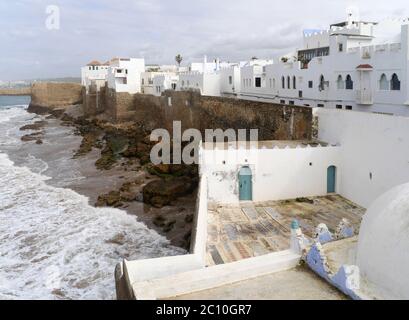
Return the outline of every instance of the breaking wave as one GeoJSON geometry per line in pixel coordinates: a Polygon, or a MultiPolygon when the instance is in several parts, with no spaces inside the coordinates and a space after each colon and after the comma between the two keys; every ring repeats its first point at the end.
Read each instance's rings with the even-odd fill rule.
{"type": "MultiPolygon", "coordinates": [[[[124,258],[131,260],[181,254],[185,251],[170,245],[166,239],[136,220],[136,217],[118,209],[104,208],[94,208],[88,204],[88,198],[66,188],[57,188],[47,184],[48,177],[33,172],[26,167],[16,167],[6,154],[0,152],[0,299],[111,299],[115,298],[114,271],[115,265],[124,258]]],[[[0,122],[9,121],[12,117],[10,110],[0,110],[0,122]]]]}

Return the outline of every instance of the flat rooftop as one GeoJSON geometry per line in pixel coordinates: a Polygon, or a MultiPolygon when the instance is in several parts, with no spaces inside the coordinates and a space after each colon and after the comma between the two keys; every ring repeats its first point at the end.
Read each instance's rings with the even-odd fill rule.
{"type": "Polygon", "coordinates": [[[283,149],[287,147],[292,148],[302,147],[303,148],[312,147],[325,146],[329,146],[327,142],[312,140],[264,140],[266,141],[248,142],[244,141],[226,142],[214,142],[216,143],[207,142],[203,143],[203,148],[206,150],[212,150],[216,148],[220,150],[225,150],[233,148],[238,149],[248,149],[252,148],[259,149],[271,149],[278,148],[283,149]]]}
{"type": "Polygon", "coordinates": [[[346,300],[348,298],[335,288],[312,272],[307,267],[303,266],[297,268],[267,275],[211,289],[197,292],[177,297],[175,300],[346,300]]]}
{"type": "Polygon", "coordinates": [[[279,251],[287,250],[290,246],[290,226],[294,218],[298,220],[303,231],[307,237],[312,238],[315,232],[315,228],[321,223],[325,223],[332,233],[343,218],[347,218],[354,227],[357,235],[365,209],[337,194],[320,197],[300,198],[292,200],[272,201],[260,203],[244,203],[239,206],[209,206],[208,217],[207,260],[208,265],[214,265],[228,263],[279,251]]]}

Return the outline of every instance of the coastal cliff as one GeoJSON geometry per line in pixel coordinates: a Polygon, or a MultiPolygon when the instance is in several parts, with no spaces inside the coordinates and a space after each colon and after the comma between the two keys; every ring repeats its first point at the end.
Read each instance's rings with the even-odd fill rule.
{"type": "Polygon", "coordinates": [[[31,102],[27,111],[40,114],[48,113],[55,109],[61,109],[63,110],[69,106],[74,105],[82,104],[83,99],[82,94],[82,87],[80,84],[72,83],[34,83],[31,88],[31,102]]]}

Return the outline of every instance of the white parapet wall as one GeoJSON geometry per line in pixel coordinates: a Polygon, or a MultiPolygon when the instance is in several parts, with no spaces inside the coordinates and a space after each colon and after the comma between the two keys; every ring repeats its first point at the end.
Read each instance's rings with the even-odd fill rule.
{"type": "Polygon", "coordinates": [[[337,187],[340,182],[340,154],[343,146],[301,146],[295,147],[256,149],[204,149],[201,156],[201,173],[208,176],[209,190],[209,200],[217,203],[234,204],[239,203],[239,171],[244,166],[249,166],[252,172],[253,201],[258,202],[275,200],[292,199],[299,197],[320,196],[327,194],[327,171],[329,166],[334,166],[338,169],[336,181],[337,187]]]}
{"type": "Polygon", "coordinates": [[[154,279],[159,279],[176,274],[204,268],[205,264],[207,233],[207,181],[206,176],[202,176],[200,182],[197,201],[197,211],[195,219],[195,226],[192,233],[192,238],[191,253],[186,255],[134,261],[123,260],[123,271],[127,289],[130,293],[131,297],[138,299],[137,293],[134,290],[136,284],[145,281],[150,281],[154,279]]]}
{"type": "Polygon", "coordinates": [[[319,121],[319,139],[330,143],[340,144],[343,148],[340,155],[339,188],[338,193],[347,198],[366,208],[382,194],[394,187],[409,181],[409,118],[404,117],[336,110],[329,110],[317,108],[313,110],[319,121]]]}
{"type": "Polygon", "coordinates": [[[191,254],[135,261],[124,260],[120,273],[123,273],[124,284],[127,297],[140,300],[166,299],[189,293],[205,290],[256,277],[293,268],[298,265],[301,258],[299,251],[291,249],[262,256],[222,265],[207,267],[205,262],[207,238],[208,186],[206,175],[202,175],[198,194],[197,213],[192,238],[191,254]]]}

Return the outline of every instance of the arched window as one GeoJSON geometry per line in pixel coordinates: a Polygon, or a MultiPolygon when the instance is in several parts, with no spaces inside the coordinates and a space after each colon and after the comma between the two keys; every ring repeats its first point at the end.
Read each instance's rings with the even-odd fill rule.
{"type": "Polygon", "coordinates": [[[273,78],[273,87],[275,90],[276,86],[276,80],[277,79],[273,78]]]}
{"type": "Polygon", "coordinates": [[[319,87],[319,91],[321,91],[325,90],[325,79],[323,75],[320,76],[319,87]]]}
{"type": "Polygon", "coordinates": [[[287,89],[290,89],[291,87],[291,81],[290,76],[287,76],[287,89]]]}
{"type": "Polygon", "coordinates": [[[389,90],[389,83],[387,78],[385,74],[382,74],[380,79],[380,83],[379,86],[380,90],[389,90]]]}
{"type": "Polygon", "coordinates": [[[348,74],[345,81],[345,88],[348,90],[352,90],[353,88],[353,82],[351,76],[348,74]]]}
{"type": "Polygon", "coordinates": [[[391,81],[391,90],[400,90],[400,81],[396,73],[395,72],[392,76],[391,81]]]}
{"type": "Polygon", "coordinates": [[[282,76],[282,88],[285,89],[285,78],[286,77],[282,76]]]}
{"type": "Polygon", "coordinates": [[[293,89],[296,89],[296,78],[297,77],[293,76],[293,89]]]}
{"type": "Polygon", "coordinates": [[[342,76],[343,75],[339,75],[337,79],[337,89],[341,90],[344,89],[344,82],[342,76]]]}

